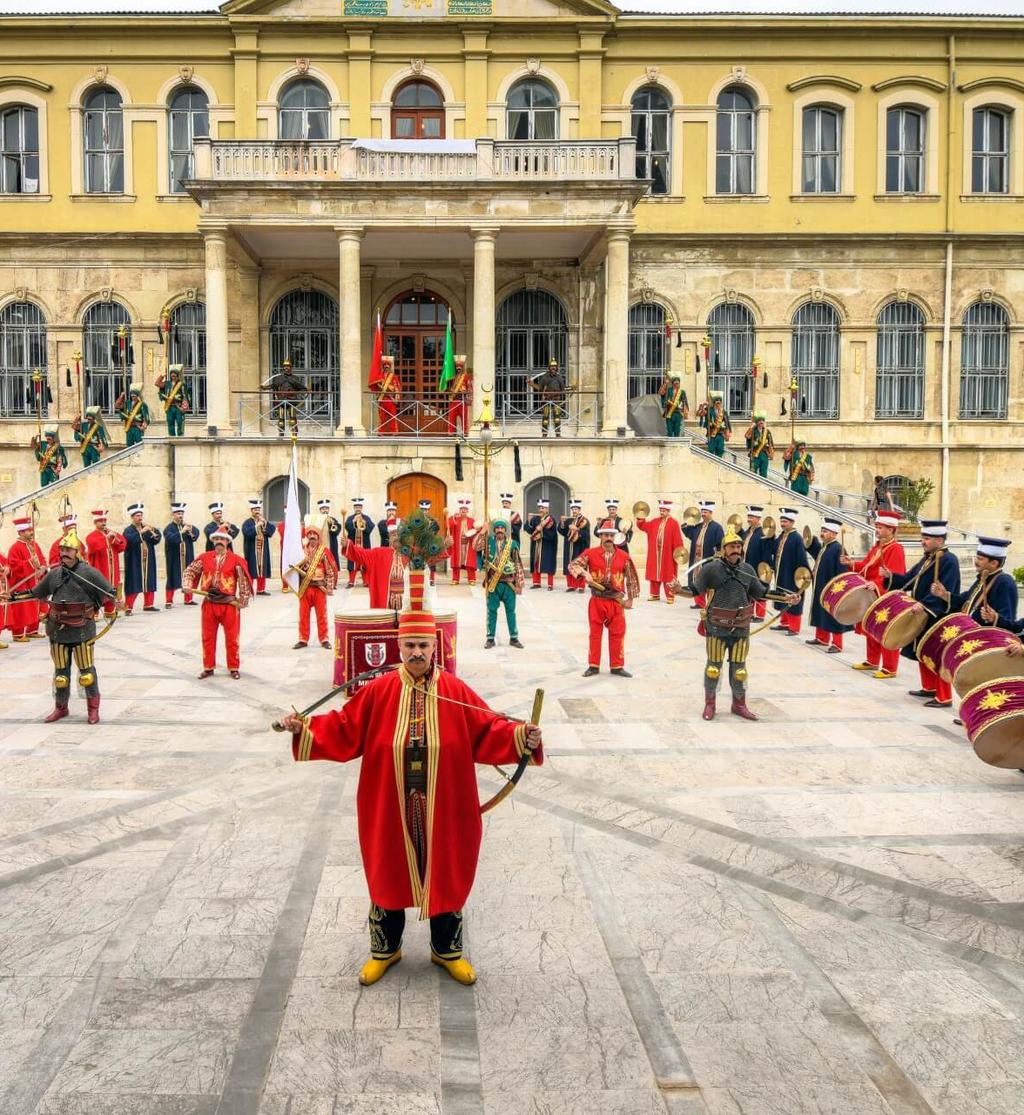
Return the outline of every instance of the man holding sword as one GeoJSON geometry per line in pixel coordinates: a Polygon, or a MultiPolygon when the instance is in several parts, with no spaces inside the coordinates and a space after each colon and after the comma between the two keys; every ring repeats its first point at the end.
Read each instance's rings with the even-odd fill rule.
{"type": "Polygon", "coordinates": [[[232,537],[226,529],[217,529],[208,536],[214,550],[202,553],[187,568],[183,577],[183,589],[186,594],[195,594],[203,597],[201,617],[203,668],[198,677],[204,679],[213,676],[216,658],[217,628],[224,628],[227,664],[231,678],[240,678],[240,660],[239,643],[241,619],[240,612],[252,599],[253,587],[245,560],[227,549],[232,537]]]}

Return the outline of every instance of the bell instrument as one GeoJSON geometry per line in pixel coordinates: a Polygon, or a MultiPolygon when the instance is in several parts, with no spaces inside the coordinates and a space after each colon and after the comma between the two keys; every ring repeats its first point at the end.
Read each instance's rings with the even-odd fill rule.
{"type": "Polygon", "coordinates": [[[682,521],[685,526],[694,526],[698,524],[701,518],[699,508],[692,505],[685,508],[682,514],[682,521]]]}
{"type": "Polygon", "coordinates": [[[762,533],[764,537],[770,539],[775,537],[776,531],[776,520],[770,515],[764,518],[762,522],[762,533]]]}
{"type": "Polygon", "coordinates": [[[650,517],[651,506],[644,500],[637,500],[632,507],[632,513],[635,519],[646,519],[650,517]]]}
{"type": "Polygon", "coordinates": [[[731,530],[737,533],[741,530],[743,523],[740,515],[734,512],[733,514],[728,517],[726,524],[731,530]]]}
{"type": "Polygon", "coordinates": [[[810,545],[813,539],[813,535],[810,529],[809,525],[805,524],[802,533],[802,537],[805,547],[810,545]]]}

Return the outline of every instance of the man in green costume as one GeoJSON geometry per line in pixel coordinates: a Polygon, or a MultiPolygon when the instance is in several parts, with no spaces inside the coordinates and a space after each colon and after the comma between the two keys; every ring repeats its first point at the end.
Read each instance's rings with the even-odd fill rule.
{"type": "Polygon", "coordinates": [[[183,364],[173,364],[168,367],[169,379],[158,382],[159,396],[164,406],[169,437],[182,437],[184,433],[184,425],[185,413],[191,409],[191,399],[186,385],[182,377],[183,364]]]}
{"type": "Polygon", "coordinates": [[[718,391],[712,391],[709,396],[710,404],[703,404],[699,413],[701,417],[700,424],[706,431],[707,443],[707,451],[719,457],[724,457],[726,442],[731,435],[731,423],[728,415],[724,408],[722,392],[718,391]]]}
{"type": "Polygon", "coordinates": [[[102,421],[100,405],[86,407],[85,416],[80,420],[76,420],[74,431],[75,440],[81,453],[83,469],[99,462],[102,451],[108,448],[110,444],[106,429],[102,421]]]}
{"type": "Polygon", "coordinates": [[[815,473],[812,455],[808,452],[804,441],[797,441],[784,456],[784,469],[789,479],[791,490],[805,496],[809,493],[810,484],[815,480],[815,473]]]}
{"type": "Polygon", "coordinates": [[[766,479],[768,475],[769,461],[774,457],[774,443],[771,433],[766,426],[766,414],[762,411],[753,413],[751,425],[747,430],[745,437],[749,460],[750,471],[766,479]]]}
{"type": "MultiPolygon", "coordinates": [[[[499,607],[503,605],[509,634],[509,645],[522,649],[524,645],[519,641],[516,610],[516,596],[522,592],[524,581],[524,572],[521,560],[519,543],[510,538],[508,522],[498,519],[493,522],[491,530],[481,545],[484,555],[484,583],[487,600],[487,636],[484,649],[494,648],[499,607]]],[[[478,537],[483,538],[482,532],[478,537]]]]}
{"type": "Polygon", "coordinates": [[[122,394],[117,401],[116,410],[125,427],[126,446],[132,446],[142,441],[146,430],[150,423],[150,412],[142,396],[142,383],[134,382],[130,384],[127,402],[122,394]]]}
{"type": "Polygon", "coordinates": [[[44,440],[41,444],[34,435],[32,445],[39,468],[40,478],[40,486],[44,487],[56,481],[59,477],[61,472],[68,464],[66,453],[59,440],[59,431],[57,426],[48,426],[43,429],[44,440]]]}
{"type": "Polygon", "coordinates": [[[666,425],[666,436],[676,438],[680,436],[682,431],[684,418],[689,416],[689,406],[686,393],[681,384],[680,376],[673,376],[662,384],[659,393],[663,400],[663,415],[666,425]]]}

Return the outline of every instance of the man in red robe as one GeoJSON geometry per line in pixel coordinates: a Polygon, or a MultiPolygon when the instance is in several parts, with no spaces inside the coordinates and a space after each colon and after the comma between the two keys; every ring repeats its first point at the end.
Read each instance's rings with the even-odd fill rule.
{"type": "Polygon", "coordinates": [[[584,579],[591,592],[588,613],[590,631],[588,667],[583,677],[599,675],[604,628],[608,629],[610,673],[627,678],[633,676],[624,669],[624,638],[626,629],[625,610],[630,608],[639,591],[639,581],[631,558],[615,544],[618,532],[614,520],[605,518],[596,531],[601,540],[601,545],[586,550],[569,565],[573,575],[584,579]]]}
{"type": "Polygon", "coordinates": [[[468,514],[472,504],[470,498],[459,498],[458,503],[458,514],[449,518],[447,526],[451,553],[451,584],[459,585],[462,570],[466,571],[469,584],[476,584],[476,552],[473,542],[478,529],[473,518],[468,514]]]}
{"type": "Polygon", "coordinates": [[[447,424],[449,433],[467,435],[470,423],[469,413],[472,394],[472,376],[466,367],[466,356],[457,354],[454,358],[455,373],[449,387],[448,396],[447,424]]]}
{"type": "MultiPolygon", "coordinates": [[[[12,520],[18,537],[8,552],[7,559],[9,566],[9,585],[12,592],[27,591],[40,583],[49,570],[42,551],[35,539],[32,517],[23,517],[12,520]]],[[[9,621],[15,642],[25,642],[30,639],[43,637],[38,629],[41,613],[39,600],[33,599],[12,603],[9,608],[9,621]]]]}
{"type": "Polygon", "coordinates": [[[333,594],[337,583],[338,570],[325,538],[327,529],[326,516],[317,516],[324,521],[322,527],[313,522],[308,523],[305,530],[304,544],[305,556],[295,568],[299,576],[297,591],[299,598],[299,638],[293,649],[307,648],[310,636],[311,612],[316,614],[318,637],[322,648],[331,649],[328,633],[327,597],[333,594]]]}
{"type": "Polygon", "coordinates": [[[208,536],[215,549],[201,553],[188,567],[183,576],[183,591],[203,596],[201,619],[203,668],[198,677],[203,680],[214,674],[218,626],[224,629],[227,664],[231,678],[240,678],[240,611],[252,600],[253,588],[247,565],[243,558],[227,549],[233,537],[227,529],[217,529],[208,536]]]}
{"type": "MultiPolygon", "coordinates": [[[[862,560],[854,561],[846,557],[840,558],[840,564],[860,574],[876,586],[880,595],[888,590],[888,585],[880,570],[884,567],[893,572],[906,573],[906,556],[902,544],[895,538],[900,518],[897,512],[884,510],[878,512],[875,522],[876,541],[862,560]]],[[[856,625],[855,632],[865,636],[866,642],[865,660],[852,666],[855,671],[872,671],[875,678],[884,680],[896,676],[900,655],[899,649],[888,650],[866,633],[860,623],[856,625]]]]}
{"type": "Polygon", "coordinates": [[[491,710],[470,687],[434,664],[436,620],[423,606],[425,572],[410,570],[410,607],[400,617],[399,644],[402,664],[394,671],[368,682],[339,710],[305,720],[296,714],[284,717],[280,724],[292,733],[292,749],[295,760],[361,761],[357,799],[359,837],[370,900],[370,958],[359,973],[360,984],[372,985],[400,960],[406,907],[418,907],[421,919],[430,919],[431,959],[460,984],[474,984],[476,972],[462,954],[462,909],[471,891],[483,833],[474,764],[516,763],[528,750],[534,763],[543,762],[540,727],[512,720],[491,710]]]}
{"type": "MultiPolygon", "coordinates": [[[[86,555],[88,563],[98,570],[121,594],[122,588],[120,556],[126,550],[127,542],[123,534],[107,529],[108,511],[98,508],[92,512],[95,529],[86,537],[86,555]]],[[[108,617],[114,613],[117,605],[115,600],[105,599],[104,612],[108,617]]]]}
{"type": "Polygon", "coordinates": [[[646,576],[650,586],[650,601],[660,600],[660,586],[664,583],[667,604],[673,604],[675,597],[671,586],[675,581],[677,573],[677,563],[673,553],[684,544],[680,525],[671,515],[673,501],[661,498],[658,502],[659,518],[653,521],[637,517],[636,526],[647,535],[647,551],[646,576]]]}
{"type": "Polygon", "coordinates": [[[370,389],[378,394],[378,433],[385,435],[394,435],[399,432],[397,419],[398,405],[401,395],[401,385],[400,380],[394,368],[394,358],[389,355],[381,356],[381,378],[370,384],[370,389]]]}
{"type": "Polygon", "coordinates": [[[396,519],[388,519],[386,524],[389,538],[389,547],[364,548],[349,540],[345,540],[340,551],[343,557],[364,569],[369,592],[371,608],[391,609],[397,611],[401,609],[404,591],[404,578],[407,561],[399,551],[398,529],[401,521],[396,519]]]}

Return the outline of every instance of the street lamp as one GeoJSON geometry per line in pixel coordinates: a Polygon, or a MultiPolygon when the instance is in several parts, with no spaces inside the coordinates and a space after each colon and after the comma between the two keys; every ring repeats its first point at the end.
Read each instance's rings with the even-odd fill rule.
{"type": "Polygon", "coordinates": [[[509,440],[495,441],[493,426],[495,419],[491,403],[492,386],[482,386],[482,407],[475,424],[479,427],[477,438],[473,440],[467,440],[463,443],[474,454],[482,458],[483,468],[483,513],[485,522],[489,522],[490,470],[492,456],[512,444],[514,452],[514,471],[516,483],[521,480],[518,449],[518,442],[509,440]]]}

